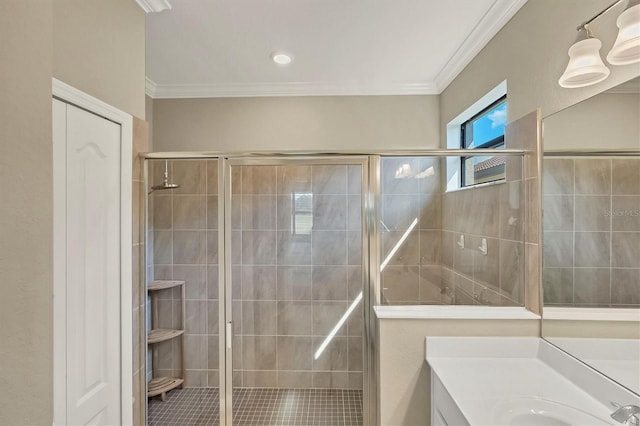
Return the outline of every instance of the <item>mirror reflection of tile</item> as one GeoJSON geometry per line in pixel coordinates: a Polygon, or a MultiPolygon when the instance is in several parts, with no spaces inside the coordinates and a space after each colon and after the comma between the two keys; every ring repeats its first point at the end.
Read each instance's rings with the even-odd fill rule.
{"type": "Polygon", "coordinates": [[[553,306],[614,307],[640,307],[640,158],[618,157],[566,157],[552,158],[546,157],[544,165],[544,239],[543,284],[545,305],[553,306]]]}

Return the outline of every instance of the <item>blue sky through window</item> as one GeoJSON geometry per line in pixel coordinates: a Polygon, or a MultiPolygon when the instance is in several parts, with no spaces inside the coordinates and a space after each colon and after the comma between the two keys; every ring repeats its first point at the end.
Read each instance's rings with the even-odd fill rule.
{"type": "Polygon", "coordinates": [[[472,127],[471,132],[467,132],[467,134],[472,136],[471,141],[467,140],[466,148],[474,148],[498,137],[504,134],[506,123],[506,107],[507,105],[506,100],[501,103],[481,116],[477,118],[470,123],[472,127]]]}

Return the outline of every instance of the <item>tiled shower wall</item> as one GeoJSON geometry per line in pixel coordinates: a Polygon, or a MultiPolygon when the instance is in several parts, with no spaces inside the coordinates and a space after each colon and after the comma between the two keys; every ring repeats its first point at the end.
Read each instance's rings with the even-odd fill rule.
{"type": "Polygon", "coordinates": [[[250,387],[323,388],[362,388],[362,303],[349,317],[316,360],[314,354],[362,290],[361,212],[362,208],[362,167],[347,165],[278,166],[246,166],[232,167],[232,295],[234,331],[233,381],[235,386],[250,387]],[[296,211],[294,198],[302,194],[312,199],[312,229],[309,234],[302,230],[294,231],[296,211]]]}
{"type": "Polygon", "coordinates": [[[447,293],[452,291],[455,296],[453,304],[468,304],[515,306],[524,306],[535,312],[539,312],[539,244],[539,181],[538,177],[539,161],[539,113],[535,111],[508,124],[505,133],[505,144],[507,149],[521,149],[525,151],[525,157],[506,157],[506,180],[502,183],[443,193],[442,218],[443,240],[442,245],[443,287],[447,293]],[[486,239],[486,254],[479,249],[486,239]]]}
{"type": "Polygon", "coordinates": [[[381,214],[382,261],[389,255],[397,244],[399,248],[381,272],[383,304],[447,304],[522,305],[524,300],[523,289],[524,245],[524,194],[521,157],[509,159],[507,182],[503,183],[448,192],[443,191],[445,158],[415,157],[388,157],[382,159],[381,214]],[[488,243],[486,256],[479,249],[483,238],[488,243]],[[418,224],[409,232],[414,219],[418,224]],[[412,172],[405,177],[403,170],[412,172]],[[402,237],[408,232],[406,239],[402,242],[402,237]]]}
{"type": "MultiPolygon", "coordinates": [[[[382,159],[381,212],[382,259],[390,258],[381,273],[383,302],[387,304],[516,304],[520,287],[522,267],[522,235],[521,180],[515,180],[508,183],[449,192],[445,192],[442,185],[446,159],[423,157],[388,157],[382,159]],[[509,264],[511,276],[503,276],[502,280],[511,287],[501,295],[501,254],[503,255],[502,264],[509,264]],[[486,257],[478,249],[483,238],[487,238],[488,250],[486,257]],[[512,225],[502,227],[509,216],[513,216],[512,225]],[[464,248],[456,245],[462,235],[465,240],[464,248]],[[399,248],[394,255],[389,255],[397,244],[399,248]],[[516,206],[509,210],[510,198],[516,206]],[[414,229],[410,230],[413,220],[418,222],[414,229]],[[406,240],[401,239],[408,232],[406,240]]],[[[515,174],[518,179],[521,168],[515,174]]]]}
{"type": "MultiPolygon", "coordinates": [[[[362,289],[361,216],[361,167],[341,165],[320,166],[234,166],[232,178],[232,299],[234,319],[233,383],[243,387],[362,388],[362,305],[358,306],[318,359],[314,359],[314,353],[362,289]],[[292,193],[313,193],[313,232],[309,235],[291,236],[292,193]]],[[[155,279],[181,279],[186,281],[186,324],[184,356],[187,387],[218,387],[218,270],[217,161],[184,160],[169,162],[171,180],[182,187],[175,190],[154,192],[150,199],[150,232],[153,242],[148,263],[155,279]]],[[[179,339],[157,345],[158,353],[153,358],[153,375],[180,376],[181,358],[179,339]]],[[[178,328],[182,316],[179,290],[166,290],[159,294],[160,327],[178,328]]],[[[162,181],[164,161],[152,161],[151,179],[154,184],[162,181]]]]}
{"type": "Polygon", "coordinates": [[[443,195],[443,285],[455,295],[453,303],[467,305],[475,304],[490,305],[518,306],[524,303],[523,285],[524,271],[524,196],[523,181],[520,175],[521,168],[517,163],[521,158],[514,158],[509,161],[508,166],[515,166],[517,172],[511,174],[513,167],[507,167],[508,175],[505,183],[447,193],[443,195]],[[480,250],[483,238],[486,242],[486,254],[480,250]]]}
{"type": "Polygon", "coordinates": [[[506,182],[446,192],[446,158],[412,157],[383,157],[381,175],[381,261],[386,258],[397,244],[398,249],[381,272],[382,302],[386,304],[441,304],[522,306],[526,304],[531,310],[539,309],[539,274],[538,249],[539,217],[538,184],[539,121],[537,111],[507,125],[506,148],[523,149],[527,153],[525,157],[507,157],[506,182]],[[482,239],[486,240],[487,254],[480,250],[482,239]],[[409,232],[414,219],[418,224],[409,232]],[[408,232],[406,239],[402,242],[402,237],[408,232]]]}
{"type": "Polygon", "coordinates": [[[451,304],[453,294],[443,287],[442,250],[442,225],[441,162],[435,157],[386,157],[381,159],[381,222],[379,226],[381,238],[381,277],[382,303],[395,305],[438,304],[451,304]],[[390,256],[395,247],[397,251],[390,256]]]}
{"type": "MultiPolygon", "coordinates": [[[[184,342],[185,387],[219,387],[218,318],[218,171],[217,160],[176,160],[169,162],[171,180],[180,185],[179,189],[155,191],[149,198],[150,221],[149,226],[153,244],[148,254],[152,267],[153,279],[173,279],[185,281],[186,303],[186,318],[184,342]]],[[[179,338],[156,345],[157,351],[153,358],[153,374],[160,376],[182,376],[180,342],[179,338]]],[[[180,296],[181,289],[162,290],[158,295],[159,328],[179,328],[182,315],[180,296]]],[[[151,184],[159,184],[163,181],[164,161],[152,160],[150,166],[151,184]]]]}
{"type": "Polygon", "coordinates": [[[640,307],[640,158],[582,157],[544,157],[544,257],[543,284],[545,305],[568,306],[640,307]]]}

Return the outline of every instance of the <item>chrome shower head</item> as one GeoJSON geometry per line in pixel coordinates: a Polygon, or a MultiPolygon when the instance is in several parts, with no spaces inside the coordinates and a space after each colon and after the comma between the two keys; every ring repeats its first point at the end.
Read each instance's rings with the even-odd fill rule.
{"type": "Polygon", "coordinates": [[[158,190],[175,189],[180,187],[180,185],[178,184],[173,183],[163,182],[163,184],[154,186],[151,187],[151,192],[158,190]]]}
{"type": "Polygon", "coordinates": [[[149,194],[157,190],[161,190],[174,189],[178,188],[181,186],[179,184],[171,183],[169,182],[168,165],[168,160],[165,160],[165,166],[163,183],[159,185],[152,186],[149,192],[149,194]]]}

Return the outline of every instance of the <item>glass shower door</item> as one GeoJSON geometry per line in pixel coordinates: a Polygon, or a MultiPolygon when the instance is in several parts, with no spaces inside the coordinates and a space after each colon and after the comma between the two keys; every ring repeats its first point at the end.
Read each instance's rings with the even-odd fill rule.
{"type": "Polygon", "coordinates": [[[323,159],[230,159],[226,168],[226,338],[227,424],[307,424],[362,425],[364,353],[363,272],[363,235],[364,185],[367,168],[366,157],[323,159]]]}

